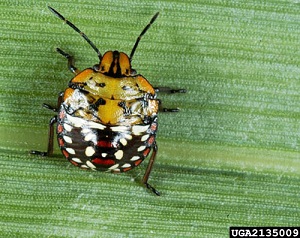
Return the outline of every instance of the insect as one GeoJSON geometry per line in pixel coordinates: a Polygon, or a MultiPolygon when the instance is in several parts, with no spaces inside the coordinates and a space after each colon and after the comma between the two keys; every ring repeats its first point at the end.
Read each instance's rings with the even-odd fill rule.
{"type": "Polygon", "coordinates": [[[73,24],[52,7],[48,6],[50,11],[83,37],[98,55],[99,63],[90,68],[80,71],[75,66],[73,57],[59,48],[56,51],[67,59],[69,70],[75,75],[70,81],[65,91],[59,94],[57,106],[53,107],[47,104],[42,104],[46,108],[53,111],[57,114],[51,118],[49,123],[48,148],[46,152],[31,150],[31,154],[43,156],[49,156],[53,155],[54,124],[56,124],[57,140],[62,153],[72,164],[81,168],[117,173],[128,171],[137,166],[150,154],[150,159],[145,173],[142,182],[147,188],[157,195],[161,194],[147,182],[149,178],[156,156],[158,149],[156,141],[156,136],[158,125],[157,115],[160,110],[164,112],[177,112],[178,108],[170,109],[161,107],[161,103],[157,96],[157,92],[178,93],[186,93],[185,89],[173,89],[166,87],[160,87],[154,88],[142,75],[138,74],[131,66],[131,62],[140,40],[156,19],[159,13],[156,13],[138,37],[129,56],[121,51],[108,51],[103,55],[89,38],[73,24]]]}

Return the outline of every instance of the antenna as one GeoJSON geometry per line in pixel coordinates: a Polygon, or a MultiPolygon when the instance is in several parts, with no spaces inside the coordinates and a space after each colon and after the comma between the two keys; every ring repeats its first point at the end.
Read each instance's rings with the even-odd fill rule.
{"type": "Polygon", "coordinates": [[[101,62],[102,56],[100,52],[93,42],[79,29],[71,22],[68,20],[58,12],[54,9],[52,7],[48,6],[49,10],[55,15],[62,20],[74,30],[81,35],[94,50],[97,54],[101,62]]]}
{"type": "Polygon", "coordinates": [[[140,40],[141,40],[142,37],[150,27],[156,19],[159,14],[159,12],[157,12],[152,18],[148,24],[143,30],[139,36],[138,37],[130,54],[129,61],[130,59],[130,63],[131,61],[133,56],[138,45],[140,40]]]}

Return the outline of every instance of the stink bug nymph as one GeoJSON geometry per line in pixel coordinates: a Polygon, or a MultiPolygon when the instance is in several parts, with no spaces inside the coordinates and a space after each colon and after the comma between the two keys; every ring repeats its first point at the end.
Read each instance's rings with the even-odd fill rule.
{"type": "Polygon", "coordinates": [[[140,40],[156,19],[159,13],[156,13],[138,37],[129,56],[121,51],[107,51],[103,56],[91,40],[72,23],[49,5],[50,11],[82,36],[88,44],[92,47],[99,57],[99,64],[81,71],[75,67],[73,57],[57,47],[57,52],[67,59],[69,70],[75,75],[70,81],[65,91],[59,94],[57,107],[53,107],[47,104],[42,104],[46,108],[53,111],[57,114],[49,120],[49,133],[48,148],[46,152],[31,150],[31,154],[46,156],[51,156],[53,152],[54,124],[56,123],[57,141],[63,155],[74,165],[84,169],[107,171],[115,173],[128,171],[137,166],[151,153],[147,168],[142,181],[145,186],[157,195],[161,194],[147,182],[155,160],[158,148],[156,141],[156,136],[158,124],[157,115],[159,110],[166,112],[177,112],[179,109],[172,109],[162,108],[156,93],[160,91],[171,93],[184,93],[185,89],[171,89],[167,87],[159,87],[155,88],[141,75],[136,72],[131,66],[132,59],[140,40]]]}

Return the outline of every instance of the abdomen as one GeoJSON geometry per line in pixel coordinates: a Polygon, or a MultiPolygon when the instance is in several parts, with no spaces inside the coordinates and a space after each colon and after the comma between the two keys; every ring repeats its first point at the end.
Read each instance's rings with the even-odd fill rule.
{"type": "Polygon", "coordinates": [[[125,172],[137,166],[148,156],[155,141],[157,126],[157,119],[156,115],[151,116],[147,122],[147,124],[138,124],[125,126],[123,125],[106,125],[99,122],[88,120],[68,114],[66,110],[66,106],[63,102],[60,109],[57,125],[57,133],[58,143],[63,154],[71,163],[80,168],[116,172],[125,172]]]}

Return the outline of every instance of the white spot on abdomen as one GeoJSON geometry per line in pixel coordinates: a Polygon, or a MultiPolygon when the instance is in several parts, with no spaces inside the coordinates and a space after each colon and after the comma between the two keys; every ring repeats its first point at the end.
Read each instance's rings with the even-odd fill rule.
{"type": "Polygon", "coordinates": [[[90,121],[87,121],[86,125],[88,126],[86,127],[98,129],[102,130],[106,128],[106,126],[102,124],[90,121]]]}
{"type": "Polygon", "coordinates": [[[123,168],[127,168],[132,166],[128,163],[125,164],[121,166],[123,168]]]}
{"type": "Polygon", "coordinates": [[[86,134],[91,132],[92,130],[89,128],[84,128],[80,131],[84,134],[86,134]]]}
{"type": "Polygon", "coordinates": [[[138,147],[137,151],[138,150],[140,152],[144,150],[145,150],[146,146],[143,145],[143,146],[138,147]]]}
{"type": "Polygon", "coordinates": [[[71,132],[71,131],[73,127],[71,125],[64,123],[63,126],[66,131],[71,132]]]}
{"type": "Polygon", "coordinates": [[[127,140],[125,138],[121,138],[120,141],[120,143],[124,146],[128,145],[127,144],[127,140]]]}
{"type": "Polygon", "coordinates": [[[132,127],[132,131],[134,135],[140,135],[146,131],[148,130],[149,126],[150,125],[144,125],[146,126],[142,125],[135,125],[132,127]]]}
{"type": "Polygon", "coordinates": [[[134,156],[129,160],[131,161],[135,161],[141,158],[138,156],[134,156]]]}
{"type": "Polygon", "coordinates": [[[149,134],[147,134],[141,137],[141,141],[145,141],[149,138],[149,134]]]}
{"type": "Polygon", "coordinates": [[[82,163],[82,161],[78,158],[72,158],[73,161],[78,163],[82,163]]]}
{"type": "Polygon", "coordinates": [[[91,168],[91,169],[95,169],[97,167],[89,161],[86,161],[87,166],[91,168]]]}
{"type": "Polygon", "coordinates": [[[124,134],[125,138],[128,140],[132,140],[132,136],[129,134],[124,134]]]}
{"type": "Polygon", "coordinates": [[[129,127],[123,126],[114,126],[116,127],[111,127],[110,129],[115,132],[125,132],[129,130],[129,127]]]}
{"type": "Polygon", "coordinates": [[[115,169],[119,167],[119,164],[116,164],[114,165],[107,169],[111,170],[115,169]]]}
{"type": "Polygon", "coordinates": [[[96,123],[96,122],[86,120],[82,118],[72,116],[67,114],[67,118],[71,125],[75,126],[73,127],[88,128],[93,128],[102,130],[106,128],[106,126],[100,123],[96,123]]]}
{"type": "Polygon", "coordinates": [[[68,143],[72,143],[72,141],[71,137],[67,136],[63,136],[64,141],[68,143]]]}
{"type": "Polygon", "coordinates": [[[101,155],[104,159],[107,155],[107,153],[102,153],[101,155]]]}
{"type": "Polygon", "coordinates": [[[66,148],[66,151],[71,154],[75,154],[75,150],[71,148],[66,148]]]}
{"type": "Polygon", "coordinates": [[[67,118],[71,123],[74,127],[82,127],[86,122],[87,121],[83,119],[78,117],[74,117],[67,114],[67,118]]]}
{"type": "Polygon", "coordinates": [[[91,146],[90,146],[86,148],[85,153],[87,157],[88,155],[88,157],[93,155],[95,152],[94,148],[91,146]]]}
{"type": "Polygon", "coordinates": [[[86,141],[95,141],[97,139],[95,134],[91,132],[92,133],[87,134],[84,139],[86,141]]]}
{"type": "Polygon", "coordinates": [[[116,158],[116,159],[121,160],[123,157],[123,151],[121,150],[117,150],[119,151],[115,152],[115,154],[114,154],[116,158]]]}

